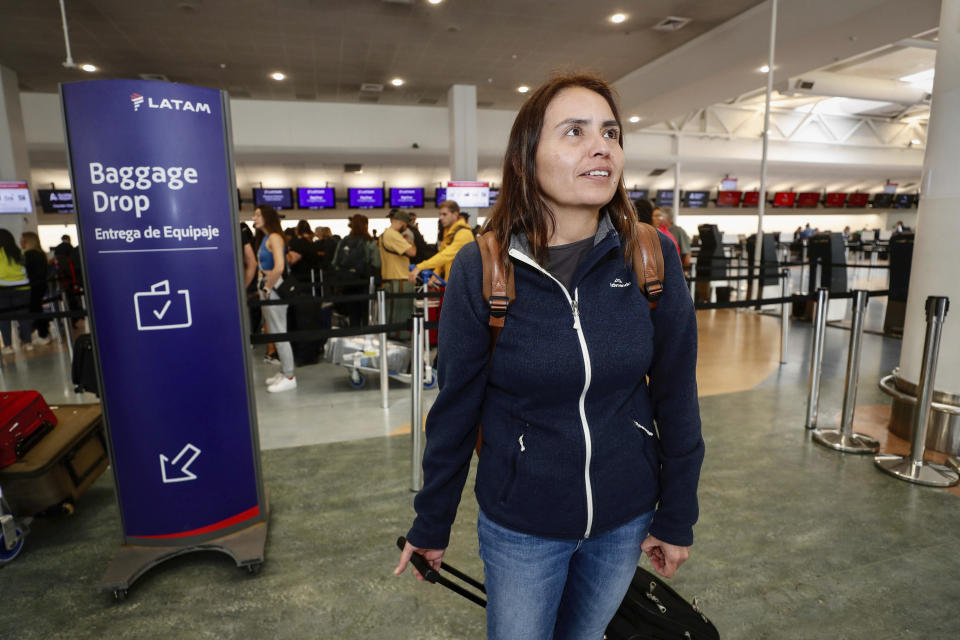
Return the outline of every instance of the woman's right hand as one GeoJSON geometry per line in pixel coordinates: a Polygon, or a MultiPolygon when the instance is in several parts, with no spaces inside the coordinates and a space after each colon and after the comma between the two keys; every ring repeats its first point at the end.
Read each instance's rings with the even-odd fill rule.
{"type": "MultiPolygon", "coordinates": [[[[400,575],[406,568],[413,553],[418,553],[424,557],[428,563],[435,571],[439,571],[440,569],[445,549],[421,549],[412,545],[408,540],[401,553],[400,560],[394,571],[394,575],[400,575]]],[[[417,579],[423,581],[423,577],[414,567],[413,571],[417,579]]]]}

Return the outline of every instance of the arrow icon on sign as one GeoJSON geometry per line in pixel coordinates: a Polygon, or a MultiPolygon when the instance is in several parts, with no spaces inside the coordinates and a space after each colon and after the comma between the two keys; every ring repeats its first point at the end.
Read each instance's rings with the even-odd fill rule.
{"type": "Polygon", "coordinates": [[[200,454],[201,450],[188,442],[172,461],[163,454],[159,454],[162,479],[162,483],[169,483],[189,481],[198,478],[195,474],[189,471],[189,467],[200,454]],[[180,476],[174,477],[168,477],[167,466],[169,464],[172,470],[176,469],[181,460],[189,455],[189,458],[179,467],[180,476]]]}

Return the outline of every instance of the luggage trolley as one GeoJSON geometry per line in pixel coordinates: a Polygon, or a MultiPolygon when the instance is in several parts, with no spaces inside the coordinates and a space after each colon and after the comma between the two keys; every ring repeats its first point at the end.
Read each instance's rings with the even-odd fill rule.
{"type": "Polygon", "coordinates": [[[0,566],[12,561],[22,550],[26,536],[29,532],[29,522],[33,518],[17,519],[12,513],[0,487],[0,566]]]}
{"type": "MultiPolygon", "coordinates": [[[[334,364],[338,364],[348,369],[350,385],[355,389],[363,389],[366,385],[366,374],[378,376],[380,369],[379,342],[370,335],[328,340],[325,353],[326,360],[334,364]]],[[[411,347],[399,341],[387,340],[387,358],[388,376],[392,379],[410,385],[414,375],[409,371],[411,360],[411,347]]],[[[429,345],[425,339],[424,344],[424,364],[423,385],[426,390],[437,386],[437,375],[430,363],[429,352],[429,345]]],[[[439,281],[440,286],[445,286],[446,282],[430,270],[423,270],[419,275],[419,292],[427,293],[432,278],[434,282],[439,281]]]]}

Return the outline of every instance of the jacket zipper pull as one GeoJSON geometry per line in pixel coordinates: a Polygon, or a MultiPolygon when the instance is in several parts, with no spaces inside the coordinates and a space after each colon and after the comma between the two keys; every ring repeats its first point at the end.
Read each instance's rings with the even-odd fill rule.
{"type": "Polygon", "coordinates": [[[574,322],[573,327],[575,330],[580,331],[581,330],[581,326],[578,307],[578,303],[576,299],[571,300],[571,305],[573,314],[573,318],[574,322]]]}

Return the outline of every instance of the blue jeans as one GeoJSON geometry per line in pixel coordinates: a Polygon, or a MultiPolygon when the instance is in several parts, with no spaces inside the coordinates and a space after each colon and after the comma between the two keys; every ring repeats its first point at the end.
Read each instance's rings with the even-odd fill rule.
{"type": "Polygon", "coordinates": [[[654,512],[648,512],[614,530],[579,540],[557,540],[516,532],[490,521],[481,509],[478,521],[480,555],[484,564],[487,595],[487,639],[495,640],[601,640],[607,625],[620,605],[634,574],[641,555],[641,543],[647,534],[654,512]]]}

